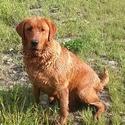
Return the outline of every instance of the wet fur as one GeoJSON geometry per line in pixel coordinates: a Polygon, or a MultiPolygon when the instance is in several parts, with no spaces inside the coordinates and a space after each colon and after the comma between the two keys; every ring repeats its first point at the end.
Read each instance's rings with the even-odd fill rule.
{"type": "MultiPolygon", "coordinates": [[[[108,82],[109,78],[108,76],[108,72],[105,68],[104,71],[104,75],[101,81],[99,77],[98,77],[96,73],[85,63],[81,60],[74,54],[65,48],[63,47],[56,41],[53,38],[56,33],[57,29],[54,23],[52,23],[49,19],[38,17],[34,17],[32,18],[28,18],[24,20],[18,25],[16,29],[18,33],[22,38],[23,47],[24,61],[26,68],[26,70],[30,79],[32,82],[34,91],[34,95],[37,103],[39,103],[40,99],[39,101],[40,91],[41,91],[45,92],[50,98],[50,102],[54,99],[58,99],[60,106],[60,124],[62,125],[66,124],[66,120],[68,116],[69,112],[68,114],[69,107],[73,107],[77,99],[81,101],[82,102],[93,105],[97,107],[97,111],[95,115],[94,114],[94,119],[97,120],[101,114],[105,111],[105,105],[100,99],[97,94],[108,82]],[[48,38],[42,39],[44,38],[38,38],[39,39],[39,44],[41,44],[40,49],[37,51],[33,51],[27,47],[30,46],[30,41],[28,37],[26,36],[31,37],[31,38],[35,36],[28,36],[25,30],[26,24],[27,26],[30,21],[31,26],[33,22],[34,27],[32,27],[38,29],[39,21],[41,24],[41,26],[47,24],[49,28],[49,31],[45,33],[48,34],[48,38]],[[42,20],[43,23],[40,22],[42,20]]],[[[38,35],[37,35],[36,40],[37,38],[38,37],[42,37],[38,35]]],[[[35,29],[32,32],[36,33],[35,29]]]]}

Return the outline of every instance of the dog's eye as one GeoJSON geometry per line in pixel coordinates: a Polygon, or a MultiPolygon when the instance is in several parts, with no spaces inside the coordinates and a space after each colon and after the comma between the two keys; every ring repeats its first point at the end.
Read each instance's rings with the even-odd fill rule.
{"type": "Polygon", "coordinates": [[[32,31],[32,27],[30,27],[26,29],[29,31],[32,31]]]}
{"type": "Polygon", "coordinates": [[[40,31],[42,31],[42,32],[46,30],[43,28],[41,28],[40,31]]]}

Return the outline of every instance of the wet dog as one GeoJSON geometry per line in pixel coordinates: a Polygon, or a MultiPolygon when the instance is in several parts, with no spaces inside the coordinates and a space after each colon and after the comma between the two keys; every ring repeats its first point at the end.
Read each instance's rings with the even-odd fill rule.
{"type": "Polygon", "coordinates": [[[74,54],[62,46],[55,40],[54,39],[55,34],[56,36],[57,28],[56,26],[50,19],[38,17],[30,17],[32,18],[27,18],[22,21],[16,28],[17,33],[21,36],[22,40],[23,47],[24,61],[26,68],[26,70],[31,81],[32,81],[35,99],[38,104],[40,100],[39,101],[40,91],[41,91],[45,92],[49,97],[51,101],[55,99],[59,100],[60,114],[60,124],[62,125],[66,124],[66,120],[68,116],[69,112],[69,107],[76,103],[74,102],[78,99],[82,102],[92,105],[96,106],[97,107],[97,111],[94,116],[94,119],[97,120],[101,114],[105,111],[106,106],[105,105],[100,99],[97,94],[108,82],[109,80],[108,72],[105,68],[104,70],[104,74],[101,80],[100,79],[97,75],[90,67],[90,66],[85,63],[81,60],[74,54]]]}

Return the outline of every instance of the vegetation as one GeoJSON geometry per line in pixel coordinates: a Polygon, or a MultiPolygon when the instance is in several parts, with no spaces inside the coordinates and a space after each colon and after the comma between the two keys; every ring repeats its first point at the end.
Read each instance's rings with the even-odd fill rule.
{"type": "MultiPolygon", "coordinates": [[[[2,59],[5,52],[9,53],[12,49],[16,52],[21,50],[21,41],[15,30],[16,25],[22,20],[27,17],[39,15],[40,16],[49,18],[55,22],[58,28],[58,32],[55,39],[62,42],[64,45],[66,47],[78,55],[82,59],[90,65],[97,71],[102,71],[105,66],[109,71],[110,77],[110,81],[108,85],[109,90],[112,102],[111,109],[111,117],[112,125],[121,125],[125,124],[125,65],[125,4],[124,0],[77,0],[77,2],[74,0],[43,0],[24,0],[0,0],[0,55],[1,59],[0,63],[3,64],[2,59]]],[[[58,118],[58,110],[57,106],[44,108],[39,109],[39,107],[34,106],[33,98],[32,94],[31,87],[27,85],[18,85],[11,89],[1,89],[1,76],[0,79],[0,125],[39,125],[43,124],[47,125],[52,124],[53,120],[52,119],[58,118]]],[[[89,108],[87,110],[83,110],[81,117],[82,121],[81,125],[94,125],[91,114],[93,109],[89,108]]],[[[106,118],[104,115],[96,125],[107,125],[106,118]]],[[[68,123],[69,125],[73,125],[73,119],[74,118],[70,117],[68,123]]],[[[12,57],[15,59],[16,54],[12,54],[12,57]]],[[[19,64],[21,60],[17,60],[19,64]]],[[[2,70],[1,67],[0,65],[0,70],[2,70]]]]}

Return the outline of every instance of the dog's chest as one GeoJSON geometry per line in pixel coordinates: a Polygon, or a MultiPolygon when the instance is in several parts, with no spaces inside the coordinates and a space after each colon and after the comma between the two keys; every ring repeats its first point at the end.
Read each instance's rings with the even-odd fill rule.
{"type": "Polygon", "coordinates": [[[48,62],[43,65],[41,65],[37,63],[32,63],[32,67],[31,64],[28,63],[28,65],[26,62],[25,66],[26,64],[26,70],[31,81],[36,84],[41,88],[47,87],[51,87],[50,88],[55,86],[56,79],[54,74],[55,70],[52,65],[51,62],[48,62]]]}

